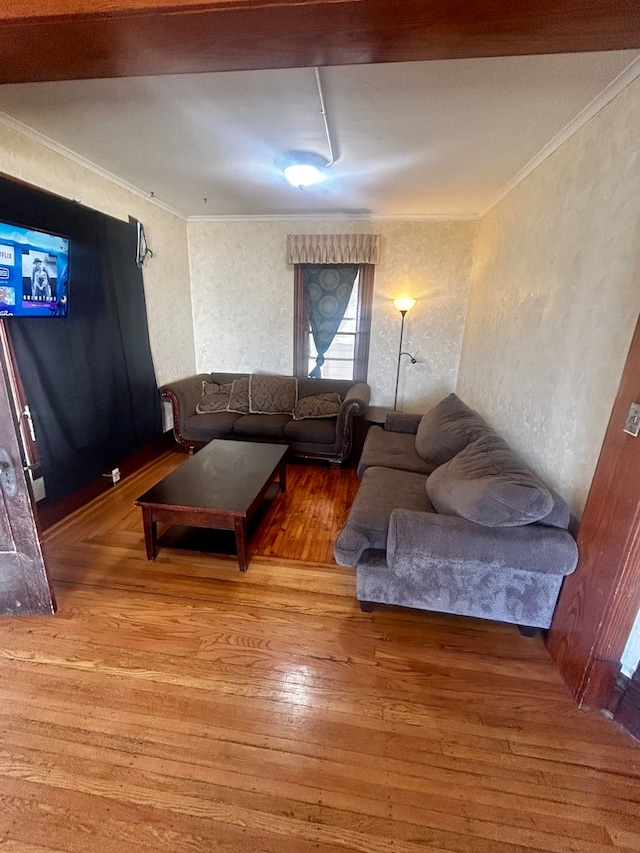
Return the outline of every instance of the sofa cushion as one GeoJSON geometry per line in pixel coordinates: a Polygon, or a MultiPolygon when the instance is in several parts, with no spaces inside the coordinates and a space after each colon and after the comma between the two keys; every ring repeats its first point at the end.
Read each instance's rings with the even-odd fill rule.
{"type": "Polygon", "coordinates": [[[492,431],[478,413],[468,407],[457,395],[452,393],[441,401],[422,417],[415,436],[415,448],[420,457],[438,466],[447,462],[479,436],[492,431]]]}
{"type": "Polygon", "coordinates": [[[293,377],[256,374],[252,374],[249,379],[249,412],[257,414],[292,414],[297,400],[297,379],[293,377]]]}
{"type": "Polygon", "coordinates": [[[281,414],[267,415],[249,414],[238,417],[233,426],[233,431],[235,435],[246,437],[273,439],[279,439],[283,437],[284,427],[291,419],[290,415],[281,414]]]}
{"type": "Polygon", "coordinates": [[[435,466],[419,456],[415,449],[415,435],[411,433],[388,431],[379,426],[372,426],[367,433],[357,471],[359,477],[363,476],[364,472],[370,467],[384,467],[415,472],[427,475],[433,471],[435,466]]]}
{"type": "Polygon", "coordinates": [[[227,409],[230,412],[235,412],[241,414],[248,414],[250,410],[249,405],[249,376],[237,378],[233,382],[230,397],[227,409]]]}
{"type": "Polygon", "coordinates": [[[228,407],[231,391],[232,383],[221,385],[216,382],[209,382],[205,380],[202,383],[202,390],[201,397],[196,406],[196,413],[201,414],[207,413],[228,411],[228,407]]]}
{"type": "Polygon", "coordinates": [[[314,418],[321,418],[337,416],[342,402],[341,397],[335,393],[323,393],[299,398],[296,403],[293,410],[293,416],[294,420],[300,420],[314,418]]]}
{"type": "Polygon", "coordinates": [[[336,420],[334,416],[333,418],[319,418],[299,420],[290,419],[285,425],[283,432],[283,436],[288,442],[295,443],[309,443],[317,445],[333,445],[336,441],[336,420]]]}
{"type": "Polygon", "coordinates": [[[395,508],[434,512],[425,492],[425,475],[387,468],[373,467],[366,470],[344,526],[336,541],[334,548],[335,559],[340,565],[355,566],[363,552],[368,549],[385,550],[391,514],[395,508]]]}
{"type": "Polygon", "coordinates": [[[488,434],[475,440],[448,462],[440,466],[429,476],[426,486],[428,497],[439,514],[459,516],[487,527],[504,527],[524,525],[540,520],[550,512],[554,503],[552,495],[544,484],[516,455],[500,437],[488,434]]]}
{"type": "Polygon", "coordinates": [[[232,435],[234,422],[240,417],[235,413],[225,412],[212,412],[200,414],[193,414],[186,418],[182,426],[182,436],[187,441],[208,442],[216,438],[224,438],[232,435]]]}

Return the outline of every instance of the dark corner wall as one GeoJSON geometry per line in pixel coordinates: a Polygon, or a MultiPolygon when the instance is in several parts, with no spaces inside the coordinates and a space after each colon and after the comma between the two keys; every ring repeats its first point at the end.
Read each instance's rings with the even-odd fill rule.
{"type": "Polygon", "coordinates": [[[50,232],[70,238],[67,317],[6,318],[5,323],[31,411],[48,500],[59,500],[88,485],[162,435],[162,413],[150,350],[142,273],[136,264],[136,221],[122,222],[73,202],[5,178],[0,178],[0,220],[21,226],[50,232]]]}

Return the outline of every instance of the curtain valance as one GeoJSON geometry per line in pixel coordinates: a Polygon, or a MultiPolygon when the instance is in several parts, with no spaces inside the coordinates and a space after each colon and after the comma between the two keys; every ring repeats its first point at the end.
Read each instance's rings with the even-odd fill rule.
{"type": "Polygon", "coordinates": [[[305,234],[301,235],[287,235],[287,264],[309,263],[314,264],[378,264],[379,254],[380,235],[372,234],[324,234],[316,235],[305,234]]]}

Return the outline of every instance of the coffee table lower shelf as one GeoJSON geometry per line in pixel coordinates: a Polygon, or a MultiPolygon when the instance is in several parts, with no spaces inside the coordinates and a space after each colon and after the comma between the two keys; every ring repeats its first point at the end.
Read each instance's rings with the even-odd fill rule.
{"type": "Polygon", "coordinates": [[[240,571],[247,571],[248,525],[263,503],[277,475],[280,492],[286,491],[285,447],[265,444],[214,440],[133,503],[141,508],[147,560],[153,561],[158,553],[158,524],[162,523],[233,532],[240,571]]]}

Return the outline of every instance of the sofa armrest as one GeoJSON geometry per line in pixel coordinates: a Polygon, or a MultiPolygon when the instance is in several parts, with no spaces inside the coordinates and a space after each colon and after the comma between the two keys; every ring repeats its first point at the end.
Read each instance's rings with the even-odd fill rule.
{"type": "Polygon", "coordinates": [[[359,416],[363,414],[368,407],[370,399],[370,388],[368,384],[363,382],[358,382],[351,386],[343,400],[342,407],[348,406],[353,412],[353,416],[359,416]],[[356,406],[352,405],[357,402],[356,406]]]}
{"type": "Polygon", "coordinates": [[[165,384],[159,389],[163,400],[170,401],[172,408],[174,437],[178,443],[182,443],[182,436],[184,432],[183,426],[187,418],[195,414],[197,405],[201,397],[203,381],[210,381],[210,374],[199,374],[165,384]]]}
{"type": "Polygon", "coordinates": [[[345,429],[351,430],[351,424],[354,417],[361,416],[366,410],[368,406],[370,397],[370,387],[365,383],[355,383],[348,391],[343,400],[337,415],[336,432],[337,436],[344,433],[345,429]]]}
{"type": "Polygon", "coordinates": [[[385,430],[404,433],[416,433],[420,422],[422,418],[422,414],[416,414],[393,412],[387,413],[384,426],[385,430]]]}
{"type": "Polygon", "coordinates": [[[569,575],[577,566],[578,552],[576,542],[567,530],[534,524],[516,527],[488,528],[458,517],[396,509],[391,513],[387,544],[387,563],[395,572],[428,570],[430,563],[485,571],[489,567],[499,570],[514,569],[545,574],[569,575]]]}
{"type": "Polygon", "coordinates": [[[370,387],[365,383],[360,382],[351,386],[345,396],[338,412],[336,420],[336,438],[334,447],[335,461],[340,463],[347,459],[351,452],[353,440],[353,418],[362,416],[368,407],[370,396],[370,387]]]}

